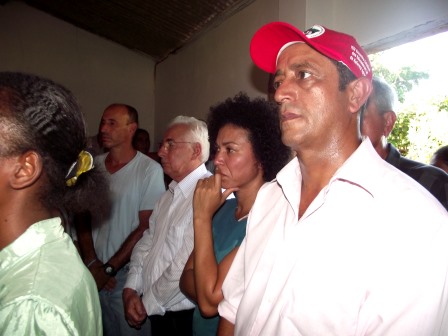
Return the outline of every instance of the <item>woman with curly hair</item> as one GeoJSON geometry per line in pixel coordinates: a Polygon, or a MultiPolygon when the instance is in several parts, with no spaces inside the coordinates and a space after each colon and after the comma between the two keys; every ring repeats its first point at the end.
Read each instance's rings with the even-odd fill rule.
{"type": "Polygon", "coordinates": [[[262,184],[273,179],[278,171],[285,165],[290,157],[290,150],[281,142],[281,134],[276,106],[260,98],[252,100],[245,94],[240,93],[232,99],[228,99],[222,103],[211,107],[208,118],[208,125],[211,153],[215,167],[215,175],[199,181],[196,187],[193,203],[194,213],[194,249],[186,265],[181,278],[180,286],[185,295],[197,303],[193,319],[193,335],[215,335],[219,319],[217,308],[223,297],[221,286],[237,251],[245,235],[248,214],[255,200],[258,191],[262,184]]]}
{"type": "Polygon", "coordinates": [[[90,273],[81,260],[69,236],[64,231],[60,217],[64,212],[72,213],[92,208],[92,205],[102,206],[96,201],[92,203],[92,198],[98,198],[97,190],[105,190],[106,182],[101,172],[94,169],[92,156],[84,150],[86,146],[85,123],[76,100],[67,89],[49,80],[21,73],[2,72],[0,76],[0,275],[0,335],[102,335],[101,313],[96,285],[90,273]]]}

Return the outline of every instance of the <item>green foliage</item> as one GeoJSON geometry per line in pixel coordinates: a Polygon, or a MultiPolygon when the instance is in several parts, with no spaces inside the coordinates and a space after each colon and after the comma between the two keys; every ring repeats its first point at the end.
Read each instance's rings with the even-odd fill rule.
{"type": "Polygon", "coordinates": [[[381,53],[369,56],[371,61],[374,75],[382,78],[391,85],[395,88],[397,95],[398,100],[402,103],[404,102],[405,94],[410,91],[411,91],[414,86],[419,84],[420,80],[429,78],[429,74],[425,72],[412,70],[414,69],[407,65],[402,67],[397,71],[393,71],[387,68],[380,63],[380,59],[381,53]]]}
{"type": "Polygon", "coordinates": [[[409,132],[408,133],[411,144],[409,148],[409,157],[418,161],[425,162],[429,162],[432,155],[438,148],[445,144],[448,138],[448,128],[444,125],[448,125],[448,110],[443,107],[446,103],[447,97],[428,101],[419,107],[411,106],[407,110],[416,111],[416,115],[410,126],[409,132]]]}
{"type": "Polygon", "coordinates": [[[438,107],[438,111],[440,112],[444,111],[448,113],[448,96],[447,96],[439,102],[436,102],[436,106],[438,107]]]}
{"type": "Polygon", "coordinates": [[[400,152],[404,156],[408,156],[409,150],[411,143],[408,136],[411,122],[416,116],[416,112],[411,112],[409,113],[402,113],[397,115],[397,119],[393,129],[391,133],[388,138],[388,141],[394,145],[400,152]]]}

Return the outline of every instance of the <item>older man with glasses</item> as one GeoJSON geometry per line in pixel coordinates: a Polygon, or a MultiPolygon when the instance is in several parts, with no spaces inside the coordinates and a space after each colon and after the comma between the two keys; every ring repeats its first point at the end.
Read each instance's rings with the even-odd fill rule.
{"type": "Polygon", "coordinates": [[[179,288],[179,280],[186,262],[193,248],[193,223],[192,198],[197,181],[211,175],[207,170],[204,164],[209,157],[209,147],[207,127],[205,123],[192,117],[177,116],[169,125],[158,151],[164,172],[173,179],[168,189],[158,202],[149,221],[149,228],[135,247],[132,254],[129,273],[123,294],[126,318],[129,324],[138,329],[149,315],[151,323],[153,336],[160,335],[192,335],[192,317],[194,304],[183,295],[179,288]]]}

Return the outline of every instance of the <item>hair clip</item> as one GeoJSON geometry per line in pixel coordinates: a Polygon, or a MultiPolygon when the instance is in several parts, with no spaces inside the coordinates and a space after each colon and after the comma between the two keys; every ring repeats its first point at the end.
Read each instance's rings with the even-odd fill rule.
{"type": "Polygon", "coordinates": [[[66,185],[70,187],[75,185],[78,178],[82,174],[94,168],[93,159],[92,155],[88,151],[82,150],[78,156],[77,160],[71,166],[66,176],[66,185]]]}

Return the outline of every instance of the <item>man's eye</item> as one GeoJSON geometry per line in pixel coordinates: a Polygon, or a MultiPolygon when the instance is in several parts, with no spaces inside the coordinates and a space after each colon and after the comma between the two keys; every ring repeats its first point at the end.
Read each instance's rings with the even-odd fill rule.
{"type": "Polygon", "coordinates": [[[279,81],[274,81],[273,86],[274,90],[277,90],[281,84],[283,82],[279,81]]]}
{"type": "Polygon", "coordinates": [[[305,71],[300,71],[297,73],[297,77],[300,79],[305,79],[311,76],[311,74],[309,72],[305,71]]]}

